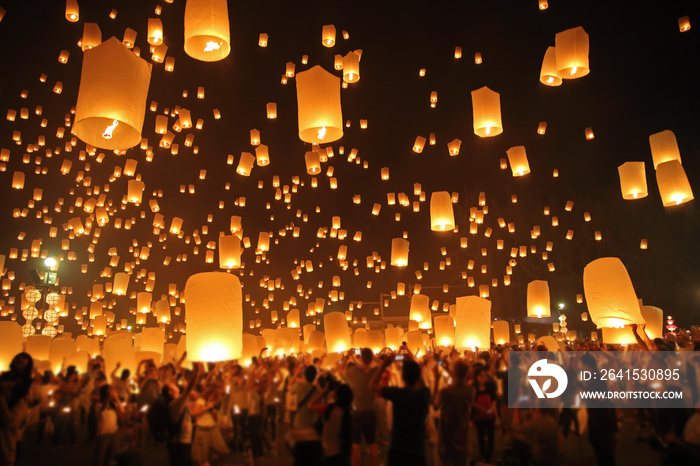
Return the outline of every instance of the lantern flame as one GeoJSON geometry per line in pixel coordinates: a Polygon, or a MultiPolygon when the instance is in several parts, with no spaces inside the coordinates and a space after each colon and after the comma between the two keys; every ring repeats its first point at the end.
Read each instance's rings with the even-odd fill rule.
{"type": "Polygon", "coordinates": [[[490,135],[491,131],[491,126],[487,126],[485,132],[486,135],[490,135]]]}
{"type": "Polygon", "coordinates": [[[321,140],[325,139],[326,133],[326,128],[324,125],[322,128],[318,130],[318,134],[317,139],[321,140]]]}
{"type": "Polygon", "coordinates": [[[571,70],[571,76],[575,75],[577,71],[577,66],[574,65],[571,70]]]}
{"type": "Polygon", "coordinates": [[[204,49],[204,52],[211,52],[215,50],[219,50],[221,47],[222,43],[213,41],[208,41],[204,49]]]}
{"type": "Polygon", "coordinates": [[[113,120],[112,124],[107,127],[104,132],[102,136],[102,137],[106,139],[110,139],[112,138],[112,134],[114,130],[118,125],[119,123],[117,119],[113,120]]]}

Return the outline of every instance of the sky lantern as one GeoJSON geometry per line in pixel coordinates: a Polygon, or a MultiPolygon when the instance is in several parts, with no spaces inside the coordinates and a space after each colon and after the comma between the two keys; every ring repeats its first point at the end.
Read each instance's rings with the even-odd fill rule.
{"type": "Polygon", "coordinates": [[[101,148],[111,150],[125,150],[140,144],[151,72],[151,65],[139,58],[114,37],[98,46],[85,52],[75,113],[75,121],[73,129],[77,137],[86,143],[101,148]]]}
{"type": "Polygon", "coordinates": [[[685,16],[678,19],[678,23],[680,32],[685,32],[689,30],[690,30],[691,26],[689,18],[689,16],[685,16]]]}
{"type": "Polygon", "coordinates": [[[152,298],[152,294],[149,292],[138,292],[137,295],[137,312],[144,314],[150,312],[151,308],[152,298]]]}
{"type": "Polygon", "coordinates": [[[497,345],[501,345],[505,344],[510,343],[510,330],[509,323],[504,320],[497,320],[492,322],[493,334],[493,340],[497,345]]]}
{"type": "Polygon", "coordinates": [[[223,272],[205,272],[190,276],[186,283],[185,290],[186,301],[185,318],[187,333],[186,346],[189,360],[196,361],[214,362],[231,360],[240,357],[242,348],[242,298],[241,285],[237,276],[223,272]]]}
{"type": "Polygon", "coordinates": [[[23,339],[22,328],[18,323],[10,321],[0,321],[0,371],[7,371],[12,360],[18,353],[22,352],[22,341],[23,339]]]}
{"type": "Polygon", "coordinates": [[[529,163],[527,157],[526,151],[524,146],[516,146],[511,148],[506,151],[513,176],[522,176],[530,173],[529,163]]]}
{"type": "Polygon", "coordinates": [[[347,351],[352,347],[346,318],[344,313],[340,312],[330,312],[324,316],[324,325],[327,349],[328,353],[341,353],[347,351]]]}
{"type": "Polygon", "coordinates": [[[556,56],[557,71],[559,76],[563,79],[575,79],[585,76],[590,72],[589,65],[589,36],[581,26],[557,33],[555,38],[556,56]]]}
{"type": "Polygon", "coordinates": [[[360,61],[360,57],[356,52],[352,52],[352,51],[343,57],[343,81],[347,83],[354,83],[360,81],[359,65],[360,61]]]}
{"type": "Polygon", "coordinates": [[[161,20],[158,18],[148,18],[148,25],[147,40],[149,44],[153,46],[157,46],[163,43],[163,28],[161,20]]]}
{"type": "Polygon", "coordinates": [[[411,298],[411,302],[409,312],[409,320],[415,321],[420,323],[429,321],[431,317],[431,312],[429,307],[430,303],[430,299],[428,296],[421,294],[413,294],[411,298]]]}
{"type": "Polygon", "coordinates": [[[455,345],[455,326],[453,318],[448,315],[441,315],[433,318],[433,324],[435,335],[435,342],[437,346],[449,347],[455,345]]]}
{"type": "Polygon", "coordinates": [[[627,162],[618,167],[622,197],[627,200],[644,198],[648,195],[645,168],[645,162],[627,162]]]}
{"type": "Polygon", "coordinates": [[[474,132],[477,136],[484,137],[491,137],[499,135],[503,132],[501,117],[500,94],[485,86],[471,92],[472,99],[474,132]]]}
{"type": "Polygon", "coordinates": [[[31,355],[36,361],[48,361],[51,347],[52,337],[48,335],[34,334],[27,337],[25,343],[25,351],[31,355]]]}
{"type": "Polygon", "coordinates": [[[491,321],[491,301],[477,296],[463,296],[456,299],[455,320],[455,348],[462,350],[473,350],[477,348],[485,349],[490,347],[491,321]]]}
{"type": "Polygon", "coordinates": [[[692,190],[685,172],[679,160],[672,160],[658,164],[656,168],[656,177],[658,186],[664,207],[678,205],[694,199],[692,190]]]}
{"type": "Polygon", "coordinates": [[[83,51],[89,50],[99,45],[102,41],[102,34],[100,29],[97,23],[84,22],[83,35],[81,41],[81,47],[83,51]]]}
{"type": "Polygon", "coordinates": [[[639,304],[634,288],[624,265],[618,257],[604,257],[590,262],[584,269],[583,276],[584,292],[590,318],[598,327],[620,327],[634,323],[644,323],[639,304]]]}
{"type": "Polygon", "coordinates": [[[140,351],[157,353],[162,356],[164,347],[165,337],[164,330],[159,327],[145,327],[141,334],[140,351]]]}
{"type": "Polygon", "coordinates": [[[681,158],[675,135],[671,130],[666,130],[653,134],[649,136],[649,141],[655,170],[659,164],[672,160],[676,160],[681,163],[681,158]]]}
{"type": "Polygon", "coordinates": [[[59,373],[64,363],[64,359],[66,358],[77,350],[77,346],[75,340],[71,338],[57,337],[52,340],[49,358],[51,369],[55,375],[59,373]]]}
{"type": "Polygon", "coordinates": [[[322,42],[323,46],[328,47],[332,47],[335,45],[336,37],[336,30],[334,25],[324,25],[322,29],[322,42]]]}
{"type": "Polygon", "coordinates": [[[450,194],[446,191],[439,191],[431,193],[430,204],[431,228],[432,231],[447,231],[455,229],[454,213],[450,194]]]}
{"type": "Polygon", "coordinates": [[[308,70],[298,73],[296,77],[297,91],[299,137],[302,141],[315,144],[322,144],[334,142],[343,136],[342,110],[340,100],[340,79],[317,65],[308,70]]]}
{"type": "Polygon", "coordinates": [[[79,19],[79,6],[77,0],[66,0],[65,16],[68,21],[73,22],[77,22],[79,19]]]}
{"type": "Polygon", "coordinates": [[[17,189],[19,190],[24,188],[25,177],[24,172],[18,171],[17,171],[13,173],[12,182],[12,187],[13,189],[17,189]]]}
{"type": "Polygon", "coordinates": [[[641,305],[641,314],[646,323],[645,329],[644,329],[650,339],[663,338],[663,310],[657,307],[653,306],[641,305]]]}
{"type": "Polygon", "coordinates": [[[231,235],[223,235],[219,236],[219,268],[226,269],[239,268],[241,265],[241,254],[242,252],[240,238],[233,234],[231,235]]]}
{"type": "Polygon", "coordinates": [[[255,148],[256,158],[256,164],[262,167],[270,164],[269,150],[268,146],[264,144],[260,144],[255,148]]]}
{"type": "Polygon", "coordinates": [[[292,309],[288,312],[286,317],[287,321],[287,327],[290,328],[299,328],[301,327],[300,322],[300,313],[299,309],[295,308],[293,309],[292,309]]]}
{"type": "Polygon", "coordinates": [[[450,156],[454,156],[458,155],[460,150],[461,144],[462,141],[458,139],[454,139],[454,140],[448,143],[447,142],[448,151],[450,155],[450,156]]]}
{"type": "Polygon", "coordinates": [[[167,324],[171,322],[171,316],[169,303],[167,299],[161,299],[156,302],[155,309],[155,313],[156,319],[159,324],[167,324]]]}
{"type": "Polygon", "coordinates": [[[553,87],[562,85],[562,79],[558,73],[556,57],[556,48],[551,46],[547,48],[542,64],[540,74],[540,83],[553,87]]]}
{"type": "Polygon", "coordinates": [[[409,241],[402,238],[392,238],[391,260],[390,265],[394,266],[403,267],[407,265],[408,261],[409,241]]]}
{"type": "Polygon", "coordinates": [[[536,280],[528,283],[527,294],[527,316],[539,318],[550,317],[551,313],[550,306],[550,298],[548,282],[544,280],[536,280]]]}
{"type": "Polygon", "coordinates": [[[222,60],[230,54],[230,36],[227,0],[187,0],[185,5],[184,26],[184,50],[190,57],[207,62],[212,62],[222,60]]]}
{"type": "Polygon", "coordinates": [[[243,176],[250,176],[253,166],[256,161],[256,157],[252,153],[248,152],[242,152],[239,161],[236,171],[239,174],[243,176]]]}

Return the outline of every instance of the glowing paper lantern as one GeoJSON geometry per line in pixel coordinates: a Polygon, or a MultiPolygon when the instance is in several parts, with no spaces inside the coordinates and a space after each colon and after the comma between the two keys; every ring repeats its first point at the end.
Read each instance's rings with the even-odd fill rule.
{"type": "Polygon", "coordinates": [[[59,337],[52,340],[49,358],[51,369],[55,375],[59,373],[64,363],[64,359],[77,350],[76,342],[71,338],[67,338],[59,337]]]}
{"type": "Polygon", "coordinates": [[[685,16],[678,19],[678,23],[680,32],[685,32],[689,30],[690,30],[691,26],[688,16],[685,16]]]}
{"type": "Polygon", "coordinates": [[[36,335],[31,335],[26,338],[25,351],[32,356],[35,361],[48,361],[50,353],[52,337],[48,335],[34,334],[36,335]]]}
{"type": "Polygon", "coordinates": [[[140,143],[151,72],[151,65],[135,55],[118,40],[113,37],[98,46],[85,52],[76,107],[74,130],[77,137],[88,144],[110,150],[125,150],[140,143]]]}
{"type": "Polygon", "coordinates": [[[137,363],[133,346],[133,338],[131,332],[124,330],[111,333],[105,340],[103,353],[105,361],[105,373],[110,373],[115,369],[118,362],[121,363],[121,369],[129,369],[132,375],[136,373],[137,363]]]}
{"type": "Polygon", "coordinates": [[[390,265],[394,266],[403,267],[407,265],[408,261],[409,241],[401,238],[392,238],[391,260],[390,265]]]}
{"type": "Polygon", "coordinates": [[[490,348],[491,320],[491,303],[489,300],[475,296],[464,296],[456,298],[455,323],[455,344],[456,348],[461,350],[479,348],[490,348]]]}
{"type": "Polygon", "coordinates": [[[305,142],[316,144],[330,143],[339,139],[343,136],[342,121],[342,112],[340,100],[340,79],[325,70],[318,65],[296,75],[297,90],[299,138],[305,142]]]}
{"type": "Polygon", "coordinates": [[[143,329],[141,334],[140,351],[157,353],[159,356],[156,362],[157,363],[161,361],[164,346],[165,338],[164,330],[159,327],[148,327],[143,329]]]}
{"type": "Polygon", "coordinates": [[[355,52],[350,52],[343,57],[343,81],[349,83],[353,83],[358,82],[360,78],[359,69],[360,56],[355,52]]]}
{"type": "Polygon", "coordinates": [[[252,154],[248,152],[241,152],[241,158],[239,159],[239,163],[236,169],[237,173],[244,176],[250,176],[253,166],[257,158],[252,154]]]}
{"type": "Polygon", "coordinates": [[[455,227],[454,214],[450,193],[443,191],[431,193],[430,203],[431,227],[431,231],[442,231],[453,230],[455,227]]]}
{"type": "Polygon", "coordinates": [[[524,146],[515,146],[506,151],[513,176],[522,176],[530,173],[529,164],[524,146]]]}
{"type": "Polygon", "coordinates": [[[528,283],[527,294],[527,316],[540,318],[545,317],[550,317],[551,313],[550,306],[550,299],[548,282],[543,280],[536,280],[528,283]]]}
{"type": "Polygon", "coordinates": [[[431,314],[429,306],[429,297],[425,295],[419,294],[415,294],[411,296],[411,301],[409,313],[409,320],[419,322],[426,322],[430,320],[431,314]]]}
{"type": "Polygon", "coordinates": [[[323,46],[327,47],[331,47],[335,45],[336,35],[336,30],[334,25],[324,25],[322,31],[322,42],[323,46]]]}
{"type": "Polygon", "coordinates": [[[435,339],[436,345],[446,347],[453,346],[455,341],[455,326],[453,318],[448,315],[441,315],[433,318],[433,324],[435,335],[435,339]]]}
{"type": "Polygon", "coordinates": [[[660,308],[653,306],[647,306],[643,305],[641,308],[641,314],[646,323],[645,330],[646,333],[650,339],[663,338],[663,324],[664,326],[663,317],[663,312],[660,308]]]}
{"type": "Polygon", "coordinates": [[[618,167],[622,196],[625,200],[645,198],[648,195],[645,168],[645,162],[627,162],[618,167]]]}
{"type": "Polygon", "coordinates": [[[649,136],[649,141],[655,170],[658,166],[658,165],[666,161],[676,160],[680,163],[682,163],[680,154],[675,135],[671,130],[666,130],[653,134],[649,136]]]}
{"type": "Polygon", "coordinates": [[[501,320],[497,320],[492,323],[493,329],[493,340],[497,345],[501,344],[505,344],[510,342],[510,333],[509,322],[501,320]]]}
{"type": "Polygon", "coordinates": [[[241,254],[242,252],[240,238],[235,235],[221,235],[219,238],[219,268],[226,269],[239,268],[241,264],[241,254]]]}
{"type": "Polygon", "coordinates": [[[313,175],[317,174],[321,172],[321,167],[320,156],[318,151],[307,151],[305,155],[305,162],[306,166],[307,174],[313,175]]]}
{"type": "Polygon", "coordinates": [[[230,37],[227,0],[187,0],[185,8],[184,25],[185,38],[184,49],[187,54],[195,59],[207,62],[219,61],[228,56],[230,52],[230,37]]]}
{"type": "Polygon", "coordinates": [[[589,65],[589,36],[581,26],[557,33],[555,39],[556,55],[557,73],[563,79],[575,79],[585,76],[590,72],[589,65]]]}
{"type": "Polygon", "coordinates": [[[656,168],[656,177],[663,204],[665,207],[677,205],[695,199],[685,172],[681,164],[678,160],[672,160],[659,164],[656,168]]]}
{"type": "Polygon", "coordinates": [[[402,340],[402,336],[404,333],[402,327],[389,327],[385,329],[385,345],[395,351],[401,346],[402,340]]]}
{"type": "Polygon", "coordinates": [[[366,329],[361,327],[356,329],[354,334],[353,341],[353,347],[357,349],[365,348],[369,346],[369,341],[368,334],[366,329]]]}
{"type": "Polygon", "coordinates": [[[644,323],[635,291],[626,269],[620,259],[615,257],[605,257],[590,262],[584,269],[583,276],[584,292],[590,318],[599,327],[618,327],[635,323],[644,323]]]}
{"type": "Polygon", "coordinates": [[[65,16],[68,21],[73,22],[77,22],[79,19],[79,6],[77,0],[66,0],[65,16]]]}
{"type": "Polygon", "coordinates": [[[350,349],[351,347],[350,335],[348,330],[347,321],[343,312],[330,312],[324,316],[324,325],[327,349],[328,353],[337,353],[344,352],[350,349]]]}
{"type": "Polygon", "coordinates": [[[138,292],[137,295],[137,312],[144,314],[150,312],[151,308],[152,298],[152,294],[149,292],[138,292]]]}
{"type": "Polygon", "coordinates": [[[423,335],[420,330],[414,330],[410,331],[404,335],[406,343],[410,350],[414,355],[425,355],[426,351],[423,339],[423,335]]]}
{"type": "Polygon", "coordinates": [[[193,275],[187,280],[185,288],[186,304],[185,320],[187,328],[187,348],[188,358],[192,361],[203,361],[212,362],[232,360],[240,357],[242,346],[242,300],[241,285],[239,279],[231,274],[223,272],[206,272],[193,275]]]}
{"type": "Polygon", "coordinates": [[[631,327],[626,325],[618,328],[602,327],[602,339],[604,343],[611,344],[618,344],[623,345],[634,344],[636,343],[636,339],[632,330],[631,327]]]}
{"type": "Polygon", "coordinates": [[[158,18],[148,18],[148,25],[147,40],[150,45],[157,46],[163,43],[163,29],[161,20],[158,18]]]}
{"type": "Polygon", "coordinates": [[[477,90],[471,91],[473,112],[473,122],[474,132],[477,136],[484,137],[492,137],[501,134],[503,130],[501,119],[500,95],[485,86],[477,90]]]}
{"type": "Polygon", "coordinates": [[[128,288],[129,280],[129,275],[124,272],[119,272],[115,274],[112,289],[112,293],[116,295],[125,295],[128,288]]]}
{"type": "Polygon", "coordinates": [[[544,57],[540,73],[540,82],[546,85],[555,87],[562,85],[562,79],[558,73],[556,58],[556,47],[548,47],[544,57]]]}

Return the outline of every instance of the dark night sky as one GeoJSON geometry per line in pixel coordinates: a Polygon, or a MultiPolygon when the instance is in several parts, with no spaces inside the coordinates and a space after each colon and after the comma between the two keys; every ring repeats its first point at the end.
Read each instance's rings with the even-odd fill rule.
{"type": "MultiPolygon", "coordinates": [[[[276,290],[269,309],[279,311],[300,284],[314,291],[310,298],[327,297],[333,275],[340,275],[346,301],[328,303],[325,310],[346,310],[350,301],[375,301],[396,288],[396,282],[417,283],[414,272],[430,264],[420,282],[431,299],[453,303],[456,296],[478,293],[459,276],[470,259],[477,264],[467,273],[480,285],[499,279],[499,286],[490,290],[494,316],[519,321],[525,314],[527,282],[537,279],[549,280],[552,304],[565,303],[571,329],[593,329],[578,322],[585,305],[575,303],[575,294],[583,292],[582,267],[598,257],[617,255],[626,265],[639,298],[673,316],[682,327],[698,322],[700,306],[700,221],[697,200],[669,209],[661,205],[647,136],[668,128],[675,133],[690,186],[700,190],[700,171],[697,110],[700,105],[700,9],[697,2],[580,1],[552,0],[548,9],[540,12],[537,1],[229,2],[232,53],[221,62],[203,63],[183,53],[184,0],[162,4],[165,41],[176,60],[174,73],[165,72],[162,64],[154,64],[148,99],[158,101],[160,111],[180,105],[205,121],[203,131],[194,131],[198,155],[182,145],[188,130],[177,134],[178,156],[156,147],[153,163],[137,147],[120,156],[106,151],[102,164],[88,157],[93,186],[104,187],[115,168],[134,158],[146,187],[142,206],[127,205],[103,228],[87,273],[80,274],[93,234],[70,241],[79,260],[60,264],[60,285],[73,288],[67,302],[79,309],[90,304],[86,293],[94,283],[112,282],[99,274],[109,261],[107,249],[117,246],[121,260],[116,272],[129,260],[131,242],[154,243],[148,259],[135,267],[156,273],[155,301],[174,282],[181,291],[189,274],[217,269],[217,264],[204,264],[205,244],[227,230],[231,214],[243,216],[244,233],[255,245],[259,232],[301,226],[301,237],[281,236],[261,264],[255,262],[254,248],[244,251],[244,291],[256,304],[244,303],[244,327],[256,316],[269,326],[269,312],[261,307],[269,291],[259,287],[261,277],[281,278],[285,288],[276,290]],[[297,73],[318,64],[331,71],[334,55],[362,48],[361,80],[342,91],[343,119],[351,121],[313,190],[303,164],[306,145],[298,139],[295,80],[280,84],[286,62],[295,61],[297,73]],[[590,75],[550,89],[539,82],[539,71],[546,47],[554,45],[555,33],[581,25],[590,35],[590,75]],[[419,210],[387,205],[386,192],[406,193],[412,202],[414,182],[421,183],[428,199],[433,191],[459,192],[459,202],[454,206],[459,233],[431,233],[428,201],[419,210]],[[473,134],[470,92],[485,85],[500,93],[504,134],[484,140],[473,134]],[[215,216],[196,256],[192,246],[170,234],[162,244],[153,232],[148,200],[156,189],[165,193],[158,201],[168,226],[173,216],[183,217],[187,237],[206,224],[207,213],[215,216]],[[635,201],[622,201],[616,167],[627,161],[645,161],[649,196],[635,201]],[[234,173],[241,151],[250,151],[249,130],[259,128],[272,156],[270,166],[254,168],[249,179],[234,173]],[[399,270],[389,266],[379,274],[365,267],[365,257],[376,251],[389,262],[391,240],[406,231],[411,244],[409,266],[399,270]],[[532,173],[519,179],[498,167],[507,149],[518,144],[526,147],[532,173]],[[288,186],[297,174],[304,184],[292,198],[290,211],[273,197],[272,176],[288,186]],[[477,235],[469,235],[469,208],[478,205],[479,192],[485,192],[489,211],[477,235]],[[536,245],[537,253],[518,259],[509,288],[502,285],[510,248],[536,245]],[[349,236],[344,240],[315,238],[319,226],[330,226],[333,215],[339,215],[349,236]],[[296,259],[313,260],[314,270],[295,283],[290,274],[296,259]],[[436,133],[437,144],[416,155],[411,150],[415,136],[436,133]],[[338,33],[335,48],[320,45],[323,24],[335,24],[338,33]],[[348,246],[350,267],[343,272],[334,258],[341,243],[348,246]],[[449,157],[445,143],[456,138],[463,140],[459,156],[449,157]],[[113,228],[115,217],[137,219],[131,230],[113,228]],[[279,118],[266,120],[265,103],[277,102],[279,118]],[[329,190],[327,167],[333,165],[340,188],[329,190]],[[370,168],[345,161],[352,147],[370,168]],[[690,14],[692,30],[679,33],[678,18],[690,14]],[[444,271],[438,270],[443,245],[453,264],[444,271]],[[517,225],[514,235],[498,227],[499,216],[517,225]],[[543,211],[547,205],[560,221],[555,229],[543,211]],[[547,262],[540,258],[548,240],[555,244],[547,262]],[[269,47],[257,47],[260,32],[269,33],[269,47]],[[182,185],[195,184],[196,195],[179,194],[182,185]],[[438,91],[437,109],[429,108],[430,91],[438,91]],[[380,181],[380,168],[390,167],[390,181],[380,181]],[[374,202],[382,204],[380,217],[369,215],[374,202]],[[540,224],[542,236],[532,241],[529,231],[540,224]],[[548,123],[545,136],[535,133],[540,120],[548,123]],[[195,99],[197,86],[205,86],[206,99],[195,99]],[[469,248],[459,249],[459,237],[469,236],[469,248]],[[593,127],[595,140],[585,140],[584,128],[593,127]],[[244,209],[233,204],[239,195],[247,197],[244,209]],[[297,209],[310,216],[307,224],[295,215],[297,209]],[[463,58],[454,59],[454,46],[462,46],[463,58]],[[363,232],[362,243],[351,241],[357,229],[363,232]],[[573,241],[564,240],[568,228],[576,231],[573,241]],[[482,53],[483,64],[474,64],[474,52],[482,53]],[[359,119],[368,119],[369,128],[359,130],[359,119]],[[642,238],[648,239],[649,250],[638,249],[642,238]],[[572,213],[563,209],[568,200],[575,201],[572,213]],[[235,155],[235,165],[226,165],[227,154],[235,155]],[[222,120],[212,118],[214,107],[222,112],[222,120]],[[351,203],[354,194],[362,195],[361,205],[351,203]],[[182,253],[188,254],[187,263],[174,261],[182,253]],[[495,231],[489,239],[482,233],[487,226],[495,231]],[[499,238],[506,242],[502,252],[495,248],[499,238]],[[309,65],[301,65],[302,54],[309,54],[309,65]],[[207,169],[206,180],[198,180],[200,169],[207,169]],[[165,256],[174,258],[168,267],[161,265],[165,256]],[[341,30],[348,30],[351,39],[342,40],[341,30]],[[594,231],[602,232],[602,241],[594,241],[594,231]],[[445,283],[452,287],[447,295],[440,290],[445,283]],[[584,212],[591,213],[592,222],[584,222],[584,212]]],[[[85,21],[99,23],[103,39],[122,38],[126,26],[136,30],[141,56],[150,62],[145,27],[158,1],[80,1],[80,22],[65,21],[63,1],[2,1],[7,12],[1,23],[0,113],[27,107],[31,118],[0,124],[0,146],[12,152],[0,177],[0,254],[8,255],[10,248],[27,249],[37,237],[51,256],[60,254],[61,225],[74,215],[66,211],[77,197],[90,198],[74,178],[86,165],[77,158],[84,143],[47,159],[43,150],[31,155],[31,164],[22,163],[27,146],[45,134],[48,148],[63,148],[65,141],[54,136],[77,97],[83,53],[77,45],[85,21]],[[43,187],[43,198],[26,218],[12,219],[13,209],[26,207],[34,188],[43,187]],[[23,170],[27,178],[23,191],[10,189],[13,172],[23,170]],[[36,211],[47,205],[52,226],[35,217],[36,211]],[[74,161],[69,176],[58,171],[64,158],[74,161]],[[65,66],[56,59],[64,48],[72,55],[65,66]],[[35,157],[49,174],[34,175],[35,157]],[[52,210],[58,198],[66,199],[62,213],[52,210]],[[65,87],[61,96],[51,91],[59,79],[65,87]],[[22,131],[22,145],[14,145],[12,133],[22,131]],[[58,226],[59,238],[49,238],[48,227],[58,226]],[[107,17],[112,7],[119,11],[115,21],[107,17]],[[41,72],[49,75],[46,84],[38,82],[41,72]],[[43,116],[34,115],[36,105],[43,106],[43,116]]],[[[39,259],[9,260],[4,265],[17,276],[5,298],[19,295],[18,288],[39,259]]],[[[106,295],[119,318],[128,318],[136,299],[106,295]]],[[[112,182],[108,196],[117,207],[126,192],[127,176],[112,182]]],[[[153,131],[155,114],[147,110],[142,134],[155,147],[159,139],[153,131]]],[[[406,297],[392,301],[386,315],[408,314],[406,297]]],[[[131,279],[129,292],[142,291],[145,282],[131,279]]],[[[76,331],[72,313],[60,322],[76,331]]],[[[358,317],[371,315],[373,304],[355,313],[358,317]]],[[[305,312],[307,300],[299,298],[297,307],[305,312]]]]}

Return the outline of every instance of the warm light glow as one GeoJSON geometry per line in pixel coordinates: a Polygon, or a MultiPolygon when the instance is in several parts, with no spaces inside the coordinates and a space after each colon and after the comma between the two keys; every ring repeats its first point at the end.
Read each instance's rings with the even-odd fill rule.
{"type": "Polygon", "coordinates": [[[219,50],[221,48],[222,42],[208,41],[204,49],[202,50],[205,52],[211,52],[215,50],[219,50]]]}
{"type": "Polygon", "coordinates": [[[117,119],[113,120],[112,124],[107,127],[104,132],[102,136],[102,137],[106,139],[110,139],[112,138],[112,134],[114,130],[118,125],[119,123],[117,119]]]}
{"type": "Polygon", "coordinates": [[[322,128],[318,130],[318,132],[317,139],[322,140],[324,140],[326,135],[326,129],[324,125],[322,128]]]}
{"type": "Polygon", "coordinates": [[[571,76],[575,75],[577,71],[577,66],[574,65],[571,70],[570,75],[571,73],[571,76]]]}
{"type": "Polygon", "coordinates": [[[491,126],[487,126],[485,132],[486,135],[490,135],[491,133],[491,126]]]}

